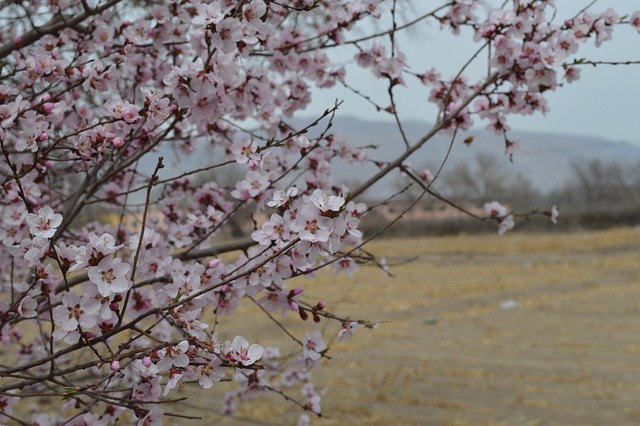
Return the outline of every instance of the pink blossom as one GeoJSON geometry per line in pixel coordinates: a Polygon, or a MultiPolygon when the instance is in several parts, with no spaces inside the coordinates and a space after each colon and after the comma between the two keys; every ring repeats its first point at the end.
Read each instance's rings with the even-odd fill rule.
{"type": "Polygon", "coordinates": [[[232,343],[228,342],[227,341],[225,350],[227,354],[227,359],[233,362],[237,362],[245,366],[252,365],[262,357],[264,349],[261,345],[255,344],[248,345],[250,344],[243,336],[236,336],[232,343]]]}
{"type": "Polygon", "coordinates": [[[247,5],[243,8],[242,15],[245,23],[249,27],[255,30],[261,30],[265,24],[263,23],[261,18],[263,18],[267,12],[267,6],[263,0],[253,0],[247,5]]]}
{"type": "Polygon", "coordinates": [[[22,299],[18,305],[17,310],[18,314],[25,318],[33,318],[37,316],[37,312],[38,302],[29,295],[25,295],[22,299]]]}
{"type": "Polygon", "coordinates": [[[233,143],[230,149],[236,158],[236,162],[240,164],[245,164],[251,159],[256,159],[260,157],[256,155],[258,147],[256,142],[247,137],[237,141],[233,143]]]}
{"type": "Polygon", "coordinates": [[[98,290],[102,296],[108,297],[114,294],[122,293],[130,289],[132,284],[130,280],[124,276],[132,267],[127,263],[123,263],[120,259],[107,256],[101,260],[97,266],[89,268],[88,274],[90,281],[97,285],[98,290]]]}
{"type": "Polygon", "coordinates": [[[350,322],[348,323],[344,322],[340,331],[338,334],[337,342],[341,342],[344,338],[348,338],[352,337],[355,332],[355,330],[360,329],[365,327],[364,325],[357,322],[350,322]]]}
{"type": "Polygon", "coordinates": [[[640,10],[633,12],[633,13],[629,19],[629,21],[630,25],[634,28],[640,33],[640,10]]]}
{"type": "Polygon", "coordinates": [[[22,252],[22,258],[18,261],[25,261],[30,264],[34,264],[38,262],[41,258],[45,256],[50,247],[50,243],[49,240],[41,237],[35,237],[32,239],[23,239],[19,247],[22,252]]]}
{"type": "Polygon", "coordinates": [[[165,371],[170,369],[173,367],[178,367],[180,368],[185,367],[190,363],[189,357],[186,352],[189,350],[189,344],[185,339],[176,345],[170,345],[165,349],[158,351],[158,355],[160,359],[157,364],[157,368],[161,371],[165,371]]]}
{"type": "Polygon", "coordinates": [[[312,194],[310,198],[311,202],[323,213],[331,211],[338,212],[345,202],[345,200],[343,197],[339,197],[331,195],[327,195],[323,192],[317,188],[312,194]]]}
{"type": "Polygon", "coordinates": [[[320,330],[315,330],[310,333],[305,333],[304,337],[303,346],[303,357],[312,361],[317,361],[322,357],[322,353],[327,349],[327,346],[323,339],[320,330]]]}
{"type": "Polygon", "coordinates": [[[104,233],[98,237],[95,233],[90,233],[89,236],[90,246],[94,251],[102,256],[107,256],[114,253],[124,245],[115,245],[115,239],[110,233],[104,233]]]}
{"type": "Polygon", "coordinates": [[[236,48],[237,43],[244,37],[244,34],[241,22],[234,18],[227,18],[216,24],[216,32],[213,34],[212,39],[213,45],[227,53],[232,53],[236,48]]]}
{"type": "Polygon", "coordinates": [[[288,204],[291,200],[297,196],[298,190],[296,187],[290,187],[286,192],[282,190],[276,190],[273,195],[272,201],[267,202],[267,205],[271,207],[282,207],[288,204]]]}
{"type": "Polygon", "coordinates": [[[96,325],[97,320],[95,316],[97,311],[95,307],[87,307],[86,303],[76,294],[72,292],[67,292],[62,299],[62,305],[56,306],[53,311],[53,318],[57,326],[59,326],[63,332],[68,332],[76,330],[79,324],[84,329],[88,329],[96,325]]]}
{"type": "Polygon", "coordinates": [[[198,373],[200,377],[199,380],[199,384],[205,389],[211,388],[214,382],[218,382],[224,377],[225,373],[224,369],[221,366],[222,362],[219,358],[215,357],[208,363],[203,365],[199,365],[197,368],[198,373]]]}
{"type": "Polygon", "coordinates": [[[557,207],[557,206],[554,205],[551,209],[551,210],[546,213],[549,217],[551,221],[553,224],[557,224],[557,219],[559,215],[559,211],[557,207]]]}
{"type": "Polygon", "coordinates": [[[510,230],[514,228],[515,224],[515,223],[513,215],[509,215],[498,221],[500,222],[499,223],[498,234],[502,236],[503,235],[510,230]]]}
{"type": "Polygon", "coordinates": [[[224,18],[224,14],[221,9],[219,2],[213,2],[209,4],[199,4],[197,11],[197,16],[190,21],[195,25],[202,26],[214,25],[220,22],[224,18]]]}
{"type": "Polygon", "coordinates": [[[298,232],[300,239],[312,242],[325,242],[329,240],[333,227],[333,220],[327,217],[322,216],[316,207],[312,205],[307,205],[299,212],[296,221],[294,230],[298,232]]]}
{"type": "Polygon", "coordinates": [[[27,214],[26,221],[29,226],[29,231],[34,237],[49,238],[53,237],[57,229],[62,222],[62,215],[54,213],[52,209],[47,205],[39,210],[37,215],[31,213],[27,214]]]}
{"type": "Polygon", "coordinates": [[[499,217],[497,218],[505,217],[507,214],[507,209],[503,205],[496,201],[491,201],[493,202],[487,203],[484,206],[484,210],[492,217],[499,217]]]}
{"type": "Polygon", "coordinates": [[[137,107],[134,105],[129,104],[124,106],[122,110],[122,119],[128,124],[135,124],[139,122],[140,118],[137,107]]]}

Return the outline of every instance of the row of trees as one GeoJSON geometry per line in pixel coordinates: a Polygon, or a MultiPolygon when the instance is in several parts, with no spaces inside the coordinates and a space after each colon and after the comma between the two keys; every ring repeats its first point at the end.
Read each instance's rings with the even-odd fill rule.
{"type": "Polygon", "coordinates": [[[489,201],[494,198],[502,200],[516,210],[522,211],[533,206],[561,205],[563,212],[569,213],[606,212],[615,212],[640,208],[640,161],[633,163],[605,162],[596,158],[586,161],[573,161],[570,166],[568,177],[560,186],[545,192],[537,189],[532,181],[521,173],[510,173],[499,158],[481,154],[477,156],[474,162],[458,164],[443,175],[439,187],[442,193],[449,197],[458,197],[477,204],[489,201]]]}
{"type": "MultiPolygon", "coordinates": [[[[396,189],[404,195],[402,204],[415,202],[420,198],[419,204],[424,211],[436,211],[445,208],[449,201],[466,208],[478,208],[495,199],[501,200],[509,209],[518,212],[542,206],[555,205],[562,209],[561,229],[592,228],[601,228],[624,225],[637,225],[640,211],[640,161],[616,162],[607,162],[597,159],[571,162],[568,170],[562,173],[564,179],[552,189],[544,191],[536,187],[535,183],[520,172],[513,172],[505,159],[481,153],[476,156],[473,161],[457,164],[442,173],[432,187],[435,197],[422,197],[421,191],[415,186],[406,187],[406,177],[396,180],[396,189]]],[[[427,215],[421,220],[414,216],[415,223],[397,226],[386,235],[415,235],[417,222],[425,234],[442,234],[464,232],[485,232],[487,228],[474,225],[472,216],[461,220],[459,215],[447,218],[440,215],[427,215]]],[[[374,221],[384,221],[382,217],[371,216],[365,220],[364,227],[369,229],[374,221]]],[[[526,229],[549,229],[535,222],[527,224],[526,229]]]]}

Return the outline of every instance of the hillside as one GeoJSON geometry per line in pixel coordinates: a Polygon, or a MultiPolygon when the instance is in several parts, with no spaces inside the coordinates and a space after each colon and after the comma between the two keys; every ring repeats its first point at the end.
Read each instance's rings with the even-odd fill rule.
{"type": "MultiPolygon", "coordinates": [[[[505,170],[514,175],[520,173],[532,183],[539,191],[548,192],[561,186],[570,177],[572,163],[598,159],[604,162],[633,163],[640,161],[640,146],[625,142],[616,142],[594,137],[579,135],[567,135],[539,132],[539,133],[515,131],[509,133],[510,138],[520,142],[520,146],[514,155],[512,163],[504,153],[504,140],[497,136],[483,129],[474,129],[459,134],[453,147],[445,172],[461,162],[474,162],[480,153],[497,157],[505,170]],[[462,142],[468,136],[473,136],[474,140],[469,147],[462,142]]],[[[376,145],[378,148],[370,152],[370,158],[376,160],[385,160],[402,150],[403,146],[395,123],[367,121],[348,117],[339,117],[334,120],[333,130],[356,146],[376,145]]],[[[435,169],[445,156],[451,140],[444,137],[436,137],[427,143],[409,162],[416,168],[429,167],[435,169]]],[[[430,129],[431,124],[408,120],[404,125],[405,132],[410,141],[415,141],[430,129]]],[[[373,167],[360,169],[344,165],[335,170],[341,179],[352,180],[363,179],[367,170],[373,170],[373,167]]],[[[384,190],[390,190],[388,182],[384,190]]]]}

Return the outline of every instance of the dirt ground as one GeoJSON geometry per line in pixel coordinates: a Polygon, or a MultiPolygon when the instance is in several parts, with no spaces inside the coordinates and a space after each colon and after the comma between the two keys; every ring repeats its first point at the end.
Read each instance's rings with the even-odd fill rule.
{"type": "MultiPolygon", "coordinates": [[[[377,241],[369,250],[388,259],[394,277],[388,277],[376,268],[364,268],[351,279],[324,274],[307,284],[306,296],[323,296],[334,313],[385,322],[373,330],[360,330],[351,341],[331,344],[330,359],[314,370],[316,385],[327,388],[322,407],[327,418],[311,420],[313,425],[635,425],[640,425],[640,229],[629,228],[598,232],[541,234],[512,234],[504,236],[467,236],[377,241]]],[[[188,414],[201,414],[205,419],[190,424],[257,425],[295,424],[300,412],[276,395],[242,407],[236,419],[222,418],[208,407],[219,406],[218,395],[196,393],[191,400],[188,414]]],[[[286,337],[256,310],[247,310],[246,321],[240,328],[250,337],[291,346],[286,337]]],[[[301,333],[304,329],[291,320],[292,329],[301,333]]]]}

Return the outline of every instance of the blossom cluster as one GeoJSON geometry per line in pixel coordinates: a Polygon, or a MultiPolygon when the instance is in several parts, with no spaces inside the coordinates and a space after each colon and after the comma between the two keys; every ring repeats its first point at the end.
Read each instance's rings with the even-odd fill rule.
{"type": "MultiPolygon", "coordinates": [[[[306,294],[299,277],[313,278],[323,267],[351,277],[365,261],[383,265],[360,249],[366,241],[359,223],[372,208],[359,201],[363,192],[394,171],[435,134],[469,128],[475,119],[484,120],[513,148],[518,144],[507,137],[507,115],[547,111],[545,93],[580,78],[579,63],[571,60],[590,39],[598,46],[611,38],[614,27],[627,24],[640,31],[640,11],[623,18],[611,9],[598,14],[586,10],[562,24],[552,18],[552,0],[515,0],[485,14],[478,0],[451,0],[411,25],[432,21],[455,33],[467,26],[490,53],[490,76],[473,82],[463,72],[447,80],[435,70],[414,73],[400,47],[386,39],[394,30],[359,38],[365,23],[391,14],[383,0],[189,0],[157,2],[34,0],[28,6],[16,1],[3,7],[3,30],[0,34],[0,211],[0,341],[14,362],[4,362],[0,375],[12,378],[0,384],[0,413],[24,418],[22,424],[161,424],[168,410],[164,404],[188,385],[206,389],[232,382],[219,410],[229,415],[261,393],[278,392],[304,410],[301,425],[322,412],[322,391],[313,382],[312,370],[326,359],[333,340],[342,341],[370,323],[337,316],[324,301],[306,294]],[[331,49],[347,49],[357,65],[388,81],[390,95],[415,75],[427,86],[424,97],[441,108],[436,126],[423,139],[410,143],[397,158],[374,161],[366,148],[355,147],[330,128],[339,106],[330,107],[304,128],[292,118],[310,105],[313,91],[348,84],[348,68],[334,57],[331,49]],[[243,324],[242,304],[256,305],[276,324],[291,315],[309,326],[301,337],[286,333],[296,344],[293,351],[264,346],[224,327],[243,324]],[[332,176],[334,162],[373,163],[379,168],[365,183],[351,188],[332,176]],[[181,160],[200,156],[205,166],[174,176],[162,169],[162,153],[172,152],[181,160]],[[66,403],[47,414],[30,408],[27,397],[36,394],[66,403]]],[[[498,221],[500,234],[514,227],[514,214],[497,201],[486,204],[486,219],[498,221]]],[[[416,178],[427,189],[438,179],[427,170],[416,178]]],[[[542,213],[555,222],[559,213],[555,207],[542,213]]],[[[393,106],[380,109],[395,114],[393,106]]]]}

